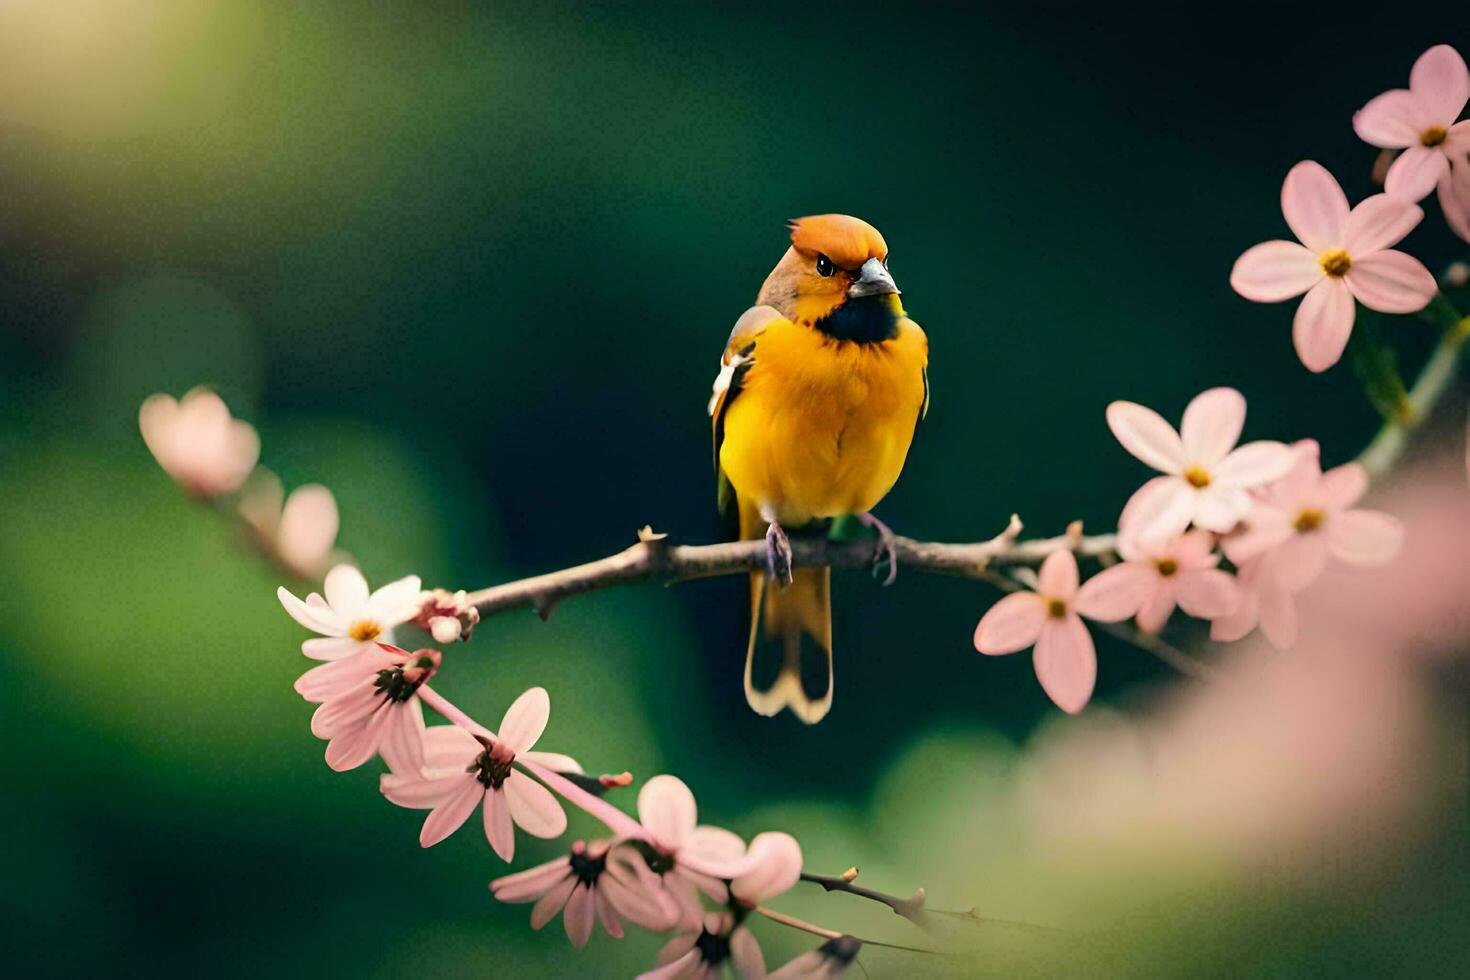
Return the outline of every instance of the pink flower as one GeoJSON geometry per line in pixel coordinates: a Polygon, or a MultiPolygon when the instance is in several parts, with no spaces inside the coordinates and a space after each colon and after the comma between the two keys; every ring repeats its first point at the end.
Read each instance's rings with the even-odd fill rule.
{"type": "Polygon", "coordinates": [[[799,956],[769,974],[769,980],[828,980],[844,973],[855,960],[862,947],[862,941],[850,935],[843,935],[825,942],[817,948],[799,956]]]}
{"type": "Polygon", "coordinates": [[[436,589],[423,595],[421,607],[414,618],[415,624],[429,631],[436,641],[442,644],[449,644],[458,640],[467,641],[480,619],[479,611],[468,599],[467,593],[463,590],[452,593],[444,589],[436,589]]]}
{"type": "Polygon", "coordinates": [[[720,975],[726,966],[733,967],[736,975],[744,980],[766,977],[764,958],[757,940],[748,928],[738,925],[733,914],[727,911],[705,913],[696,926],[671,939],[660,951],[657,958],[658,968],[639,975],[638,980],[697,980],[720,975]]]}
{"type": "Polygon", "coordinates": [[[725,881],[747,871],[744,842],[729,830],[698,824],[696,801],[685,783],[673,775],[658,775],[647,781],[640,791],[637,805],[640,820],[655,854],[650,863],[651,870],[662,876],[665,887],[682,912],[682,922],[691,929],[700,922],[701,911],[696,891],[701,891],[713,901],[724,904],[729,898],[725,881]]]}
{"type": "Polygon", "coordinates": [[[1259,626],[1269,642],[1279,650],[1288,650],[1295,644],[1298,633],[1298,617],[1293,594],[1279,584],[1272,568],[1273,557],[1269,552],[1239,563],[1237,577],[1240,600],[1232,612],[1213,621],[1210,635],[1213,640],[1227,642],[1241,639],[1259,626]]]}
{"type": "Polygon", "coordinates": [[[362,652],[312,668],[296,682],[295,689],[308,701],[320,703],[311,720],[312,734],[329,741],[325,758],[330,767],[341,772],[358,767],[379,753],[394,770],[413,771],[422,763],[424,723],[417,691],[438,669],[442,655],[436,650],[424,649],[411,653],[391,645],[379,643],[362,652]]]}
{"type": "Polygon", "coordinates": [[[1114,621],[1136,616],[1139,629],[1156,634],[1177,605],[1196,618],[1211,620],[1232,613],[1241,598],[1233,577],[1216,567],[1221,559],[1215,552],[1213,536],[1197,530],[1185,533],[1163,545],[1149,548],[1126,536],[1119,541],[1119,550],[1124,561],[1101,571],[1088,581],[1091,619],[1114,621]]]}
{"type": "Polygon", "coordinates": [[[303,641],[302,652],[309,657],[322,660],[338,660],[370,650],[395,627],[414,618],[421,605],[421,582],[417,576],[408,576],[390,583],[371,593],[361,572],[351,565],[341,564],[331,569],[324,582],[325,599],[313,592],[304,602],[283,587],[278,587],[277,596],[288,613],[301,625],[323,636],[303,641]]]}
{"type": "Polygon", "coordinates": [[[432,846],[456,831],[477,807],[483,805],[484,831],[493,850],[506,862],[514,856],[514,824],[535,837],[555,838],[566,830],[566,814],[551,792],[531,777],[513,767],[518,756],[560,771],[582,772],[579,764],[564,755],[529,751],[543,733],[549,718],[549,698],[544,688],[534,687],[521,694],[507,711],[495,738],[477,737],[454,725],[430,728],[424,736],[424,760],[422,772],[396,771],[381,777],[381,791],[391,801],[403,807],[431,810],[419,834],[422,847],[432,846]]]}
{"type": "Polygon", "coordinates": [[[316,580],[325,574],[335,555],[333,548],[339,528],[339,515],[335,500],[330,490],[319,484],[302,485],[285,498],[281,480],[273,473],[260,466],[251,477],[237,510],[251,527],[262,550],[276,559],[283,567],[301,579],[316,580]]]}
{"type": "Polygon", "coordinates": [[[1460,54],[1449,45],[1434,46],[1419,57],[1412,68],[1409,89],[1393,89],[1374,98],[1354,115],[1353,126],[1358,135],[1372,146],[1404,150],[1389,169],[1384,186],[1389,194],[1417,203],[1438,186],[1442,196],[1448,186],[1452,161],[1462,163],[1470,150],[1470,121],[1456,122],[1470,98],[1470,72],[1460,54]]]}
{"type": "Polygon", "coordinates": [[[1117,401],[1107,407],[1107,421],[1116,438],[1133,456],[1167,475],[1147,481],[1129,500],[1120,519],[1120,536],[1134,536],[1148,547],[1174,538],[1192,524],[1219,533],[1230,531],[1251,506],[1248,490],[1282,476],[1292,465],[1293,452],[1281,442],[1258,441],[1236,448],[1247,410],[1244,398],[1232,388],[1213,388],[1195,397],[1186,408],[1179,434],[1154,411],[1131,402],[1117,401]]]}
{"type": "Polygon", "coordinates": [[[1267,552],[1272,552],[1275,582],[1291,592],[1300,591],[1315,582],[1324,569],[1329,556],[1352,566],[1369,567],[1384,564],[1396,556],[1403,542],[1403,527],[1396,518],[1378,511],[1353,508],[1367,488],[1367,475],[1358,463],[1348,463],[1323,473],[1320,467],[1318,446],[1308,439],[1299,445],[1298,462],[1285,477],[1260,492],[1248,528],[1221,541],[1227,557],[1239,564],[1267,552]]]}
{"type": "Polygon", "coordinates": [[[139,412],[140,431],[149,449],[163,469],[193,496],[206,497],[232,492],[240,486],[254,467],[259,455],[259,438],[253,427],[244,421],[234,419],[219,396],[205,387],[190,389],[179,402],[167,394],[154,394],[144,401],[139,412]]]}
{"type": "Polygon", "coordinates": [[[585,947],[596,921],[600,921],[607,935],[622,938],[624,918],[652,931],[662,931],[673,926],[678,911],[667,898],[658,879],[632,848],[614,846],[607,840],[588,843],[577,841],[569,854],[525,871],[500,878],[491,883],[492,894],[500,901],[510,903],[535,902],[531,916],[531,927],[539,930],[564,909],[564,930],[575,947],[585,947]]]}
{"type": "Polygon", "coordinates": [[[746,855],[750,870],[730,881],[730,891],[737,900],[750,907],[758,906],[788,891],[800,878],[803,860],[801,849],[797,841],[788,834],[780,832],[768,832],[757,835],[752,841],[746,855]]]}
{"type": "Polygon", "coordinates": [[[1078,713],[1089,701],[1096,680],[1096,657],[1094,643],[1078,614],[1100,619],[1110,612],[1106,594],[1093,589],[1091,580],[1079,590],[1077,561],[1071,551],[1057,551],[1048,556],[1040,568],[1037,592],[1016,592],[1002,598],[981,618],[974,635],[975,649],[986,655],[1003,655],[1035,646],[1034,666],[1039,681],[1050,699],[1066,712],[1078,713]]]}
{"type": "Polygon", "coordinates": [[[1347,199],[1336,180],[1319,163],[1304,161],[1292,168],[1284,182],[1281,199],[1285,219],[1302,244],[1275,239],[1255,246],[1240,256],[1231,272],[1231,285],[1242,297],[1259,302],[1279,302],[1305,293],[1294,320],[1293,339],[1302,364],[1315,373],[1328,369],[1341,358],[1355,318],[1354,298],[1368,308],[1387,313],[1410,313],[1423,308],[1438,291],[1433,277],[1417,259],[1390,248],[1408,234],[1424,217],[1419,206],[1388,194],[1374,195],[1349,210],[1347,199]]]}

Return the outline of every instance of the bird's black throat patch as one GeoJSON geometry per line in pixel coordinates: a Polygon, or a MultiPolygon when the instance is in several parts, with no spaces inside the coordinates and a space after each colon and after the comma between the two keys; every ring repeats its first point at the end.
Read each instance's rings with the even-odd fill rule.
{"type": "Polygon", "coordinates": [[[852,341],[858,343],[876,343],[893,339],[898,336],[898,315],[893,311],[889,295],[876,295],[847,300],[827,316],[815,322],[813,326],[825,334],[839,341],[852,341]]]}

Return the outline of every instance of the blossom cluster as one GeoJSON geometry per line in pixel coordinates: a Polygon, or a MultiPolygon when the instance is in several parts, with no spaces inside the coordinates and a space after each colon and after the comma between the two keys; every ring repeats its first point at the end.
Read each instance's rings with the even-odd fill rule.
{"type": "Polygon", "coordinates": [[[1317,580],[1329,558],[1360,567],[1384,564],[1395,556],[1402,542],[1402,527],[1391,515],[1353,507],[1368,487],[1366,475],[1357,462],[1321,472],[1316,442],[1253,442],[1237,446],[1246,416],[1246,400],[1234,389],[1214,388],[1195,397],[1187,407],[1178,431],[1153,410],[1131,402],[1113,402],[1107,409],[1107,423],[1126,451],[1161,473],[1144,484],[1130,497],[1119,518],[1117,560],[1082,583],[1075,554],[1063,549],[1046,557],[1034,588],[1004,596],[979,620],[973,645],[983,654],[1002,655],[1033,647],[1036,676],[1049,697],[1066,712],[1079,712],[1091,698],[1097,671],[1095,647],[1083,619],[1109,624],[1132,619],[1143,633],[1158,633],[1177,607],[1192,617],[1211,621],[1211,635],[1218,640],[1240,639],[1258,627],[1277,648],[1291,647],[1296,635],[1294,596],[1317,580]],[[1234,576],[1222,568],[1222,556],[1237,567],[1234,576]]]}
{"type": "MultiPolygon", "coordinates": [[[[536,748],[549,723],[551,702],[546,689],[533,686],[514,700],[493,732],[467,717],[428,685],[443,664],[443,652],[431,647],[409,652],[382,639],[396,628],[415,622],[444,643],[464,636],[465,595],[423,590],[418,576],[404,577],[371,591],[359,569],[345,563],[329,570],[321,593],[300,598],[282,586],[277,595],[289,616],[317,635],[302,642],[302,654],[322,662],[297,679],[296,692],[317,706],[311,720],[312,734],[327,741],[325,760],[336,771],[352,770],[379,756],[389,770],[380,776],[380,793],[397,806],[427,811],[418,840],[429,848],[461,829],[478,810],[488,846],[504,862],[515,858],[517,830],[536,838],[553,839],[565,834],[569,822],[558,795],[601,820],[612,834],[604,839],[573,841],[564,855],[490,882],[491,894],[505,903],[533,903],[530,925],[538,930],[560,914],[570,942],[584,947],[598,924],[611,937],[622,937],[628,924],[673,934],[648,977],[697,977],[728,965],[745,977],[766,976],[763,954],[748,922],[753,912],[794,885],[802,872],[799,843],[787,833],[766,831],[747,843],[730,830],[699,823],[696,800],[686,784],[673,775],[654,776],[639,788],[636,821],[601,798],[602,791],[631,782],[631,777],[589,777],[573,757],[536,748]],[[449,724],[425,725],[424,704],[448,718],[449,724]]],[[[814,963],[833,974],[847,965],[856,950],[851,943],[816,950],[771,975],[798,976],[814,963]]]]}
{"type": "Polygon", "coordinates": [[[1419,202],[1435,191],[1448,226],[1463,239],[1470,242],[1470,120],[1457,121],[1470,100],[1470,72],[1459,52],[1446,44],[1426,51],[1411,68],[1409,88],[1388,91],[1370,100],[1352,118],[1353,129],[1365,142],[1397,155],[1384,178],[1384,191],[1352,207],[1337,180],[1319,162],[1298,162],[1287,175],[1281,193],[1281,212],[1298,241],[1272,240],[1249,248],[1236,262],[1229,281],[1238,294],[1256,302],[1276,302],[1303,296],[1294,318],[1293,337],[1300,360],[1311,372],[1322,372],[1337,363],[1345,350],[1354,324],[1356,302],[1381,313],[1406,314],[1425,309],[1437,292],[1436,280],[1419,260],[1393,248],[1424,219],[1419,202]]]}

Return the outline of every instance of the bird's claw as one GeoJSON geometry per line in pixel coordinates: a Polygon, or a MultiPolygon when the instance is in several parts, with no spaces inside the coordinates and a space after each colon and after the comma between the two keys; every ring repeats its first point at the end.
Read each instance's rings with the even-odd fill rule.
{"type": "Polygon", "coordinates": [[[889,571],[881,584],[888,587],[895,581],[897,573],[896,535],[886,524],[871,513],[857,514],[858,521],[864,526],[872,529],[878,534],[879,540],[878,550],[874,562],[874,573],[876,577],[881,566],[886,563],[889,571]]]}
{"type": "Polygon", "coordinates": [[[783,587],[789,585],[793,580],[792,568],[793,552],[788,536],[778,523],[771,522],[766,533],[767,552],[766,559],[768,575],[772,581],[783,587]]]}

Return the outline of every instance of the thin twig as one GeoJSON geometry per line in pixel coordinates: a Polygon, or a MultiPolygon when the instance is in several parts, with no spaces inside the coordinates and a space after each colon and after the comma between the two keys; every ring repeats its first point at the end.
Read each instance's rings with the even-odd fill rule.
{"type": "Polygon", "coordinates": [[[763,906],[756,906],[753,911],[773,921],[804,932],[831,940],[840,939],[847,936],[865,945],[881,947],[910,952],[938,955],[938,951],[924,948],[863,938],[829,929],[763,906]]]}
{"type": "Polygon", "coordinates": [[[842,892],[885,905],[899,915],[926,930],[934,928],[929,916],[942,916],[978,924],[1000,926],[1059,935],[1065,930],[1014,921],[981,916],[973,909],[960,912],[927,908],[925,891],[921,887],[909,898],[901,898],[855,884],[857,873],[855,867],[840,877],[803,872],[800,880],[820,885],[828,892],[842,892]]]}
{"type": "Polygon", "coordinates": [[[1371,442],[1357,458],[1371,478],[1381,477],[1390,470],[1405,450],[1413,433],[1430,416],[1440,400],[1449,389],[1458,371],[1460,354],[1470,331],[1470,317],[1462,317],[1446,300],[1438,308],[1446,311],[1438,321],[1446,326],[1443,335],[1407,394],[1403,404],[1393,418],[1386,420],[1371,442]]]}

